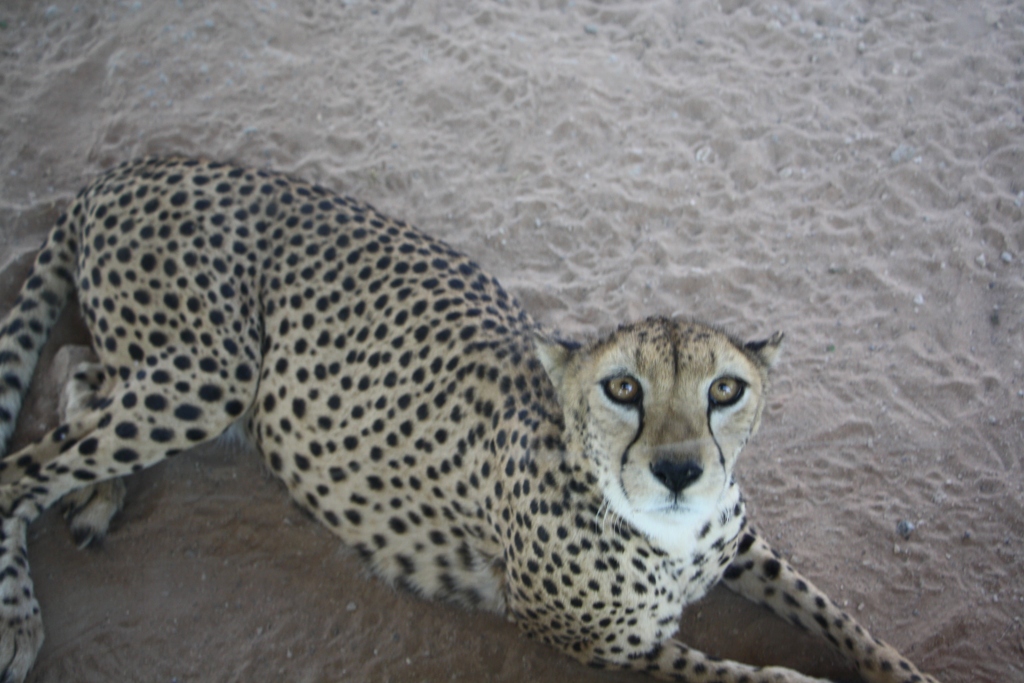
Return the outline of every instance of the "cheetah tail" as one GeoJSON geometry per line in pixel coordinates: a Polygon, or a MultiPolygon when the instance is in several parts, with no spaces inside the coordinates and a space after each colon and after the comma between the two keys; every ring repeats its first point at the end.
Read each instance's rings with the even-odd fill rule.
{"type": "Polygon", "coordinates": [[[72,209],[80,212],[83,208],[78,200],[68,211],[62,214],[48,236],[37,256],[29,275],[11,309],[0,322],[0,460],[4,457],[41,350],[74,285],[74,266],[77,249],[77,236],[70,228],[72,209]]]}

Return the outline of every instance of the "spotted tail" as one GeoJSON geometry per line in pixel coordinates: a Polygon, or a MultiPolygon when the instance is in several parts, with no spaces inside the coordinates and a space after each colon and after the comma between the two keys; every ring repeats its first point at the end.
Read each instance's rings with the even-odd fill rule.
{"type": "Polygon", "coordinates": [[[29,275],[11,309],[0,323],[0,459],[7,455],[7,447],[42,348],[74,285],[74,266],[77,249],[77,236],[70,227],[72,212],[81,214],[83,207],[81,195],[68,211],[62,214],[51,231],[37,256],[29,275]]]}

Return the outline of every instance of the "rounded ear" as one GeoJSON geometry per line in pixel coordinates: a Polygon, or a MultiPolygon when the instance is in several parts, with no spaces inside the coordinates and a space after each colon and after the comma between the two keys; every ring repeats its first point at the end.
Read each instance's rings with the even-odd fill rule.
{"type": "Polygon", "coordinates": [[[749,352],[761,363],[763,367],[770,368],[774,365],[779,356],[784,335],[782,332],[776,332],[767,339],[758,341],[747,342],[743,347],[749,352]]]}
{"type": "Polygon", "coordinates": [[[580,346],[578,343],[550,337],[540,332],[535,332],[533,339],[537,356],[557,392],[561,395],[561,390],[566,368],[570,359],[575,351],[580,346]]]}

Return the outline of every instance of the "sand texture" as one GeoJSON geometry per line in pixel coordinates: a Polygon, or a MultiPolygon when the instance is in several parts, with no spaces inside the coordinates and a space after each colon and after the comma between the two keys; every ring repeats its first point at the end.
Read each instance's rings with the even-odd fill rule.
{"type": "MultiPolygon", "coordinates": [[[[650,314],[693,315],[751,338],[784,329],[788,339],[764,425],[738,465],[753,521],[792,562],[875,632],[947,683],[1024,681],[1024,5],[1006,0],[801,0],[374,2],[326,0],[52,0],[3,0],[0,16],[0,309],[5,312],[56,214],[92,175],[123,160],[155,152],[199,155],[283,170],[361,198],[446,240],[492,271],[540,321],[580,337],[650,314]]],[[[31,527],[30,556],[48,635],[30,681],[641,681],[643,676],[590,672],[496,617],[423,601],[369,578],[357,558],[295,508],[253,455],[221,443],[145,472],[130,481],[128,504],[102,548],[76,551],[58,514],[48,513],[31,527]]],[[[683,615],[683,639],[717,654],[854,679],[825,648],[721,588],[683,615]]],[[[20,445],[52,426],[60,371],[89,339],[70,308],[40,369],[16,439],[20,445]]]]}

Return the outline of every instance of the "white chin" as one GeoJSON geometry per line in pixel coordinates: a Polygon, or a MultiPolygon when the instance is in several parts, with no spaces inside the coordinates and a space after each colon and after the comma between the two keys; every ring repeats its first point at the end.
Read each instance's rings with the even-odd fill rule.
{"type": "Polygon", "coordinates": [[[677,556],[688,554],[695,545],[702,527],[717,516],[716,505],[709,503],[696,502],[684,507],[678,507],[669,511],[643,512],[634,514],[631,520],[636,528],[643,533],[655,544],[661,547],[672,555],[677,556]]]}
{"type": "Polygon", "coordinates": [[[610,506],[615,512],[648,538],[653,544],[661,548],[673,556],[686,556],[696,544],[700,530],[708,522],[717,518],[720,501],[713,501],[702,499],[691,499],[672,504],[664,503],[639,510],[628,504],[624,497],[614,501],[609,497],[610,506]]]}

